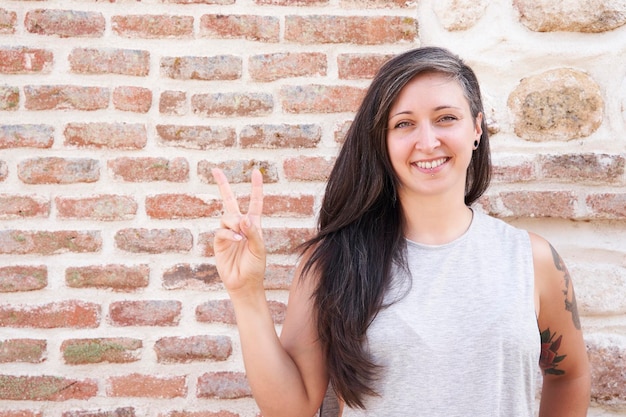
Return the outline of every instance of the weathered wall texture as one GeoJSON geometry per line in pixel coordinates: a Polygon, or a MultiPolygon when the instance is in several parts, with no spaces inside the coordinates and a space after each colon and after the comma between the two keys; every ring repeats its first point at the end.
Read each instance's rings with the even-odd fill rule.
{"type": "Polygon", "coordinates": [[[221,208],[209,169],[222,166],[243,197],[251,168],[260,166],[266,178],[266,240],[271,253],[267,285],[277,325],[281,323],[296,246],[311,233],[325,178],[354,111],[375,70],[388,56],[418,45],[442,45],[458,53],[476,69],[483,86],[496,165],[494,184],[482,202],[487,212],[547,237],[560,252],[572,270],[593,370],[593,417],[626,415],[626,1],[481,0],[125,0],[1,0],[0,15],[0,417],[144,416],[149,417],[253,417],[257,413],[245,380],[233,315],[215,272],[210,242],[221,208]]]}

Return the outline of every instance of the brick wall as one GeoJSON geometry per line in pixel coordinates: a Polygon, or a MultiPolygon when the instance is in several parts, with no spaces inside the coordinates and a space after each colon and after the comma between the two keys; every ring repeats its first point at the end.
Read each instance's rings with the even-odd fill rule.
{"type": "Polygon", "coordinates": [[[281,322],[294,261],[293,248],[311,233],[324,182],[343,135],[373,73],[389,55],[420,45],[445,45],[464,57],[476,69],[483,86],[496,166],[494,184],[481,203],[487,212],[544,235],[557,247],[572,270],[593,369],[593,416],[626,416],[626,174],[626,5],[608,0],[557,2],[545,0],[426,0],[412,3],[401,0],[74,0],[1,1],[0,8],[0,417],[81,417],[85,416],[154,417],[251,417],[257,414],[245,378],[232,311],[212,264],[211,241],[221,208],[209,171],[214,165],[224,168],[244,204],[250,169],[260,167],[267,183],[265,231],[270,254],[267,287],[278,327],[281,322]]]}

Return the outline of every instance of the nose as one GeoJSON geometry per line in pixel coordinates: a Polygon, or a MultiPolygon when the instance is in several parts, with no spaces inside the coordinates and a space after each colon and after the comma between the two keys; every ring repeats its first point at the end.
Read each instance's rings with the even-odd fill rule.
{"type": "Polygon", "coordinates": [[[437,137],[436,131],[432,125],[428,123],[422,123],[419,128],[415,129],[415,149],[421,151],[425,153],[430,153],[440,145],[440,142],[437,137]]]}

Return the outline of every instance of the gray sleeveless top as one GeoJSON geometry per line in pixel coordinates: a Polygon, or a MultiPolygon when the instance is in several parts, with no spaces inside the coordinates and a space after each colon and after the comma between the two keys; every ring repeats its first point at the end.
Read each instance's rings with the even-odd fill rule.
{"type": "Polygon", "coordinates": [[[344,408],[343,417],[367,416],[384,417],[469,417],[499,416],[534,417],[535,391],[540,350],[540,336],[536,319],[534,301],[534,275],[530,240],[527,232],[515,228],[502,221],[474,211],[474,218],[466,233],[451,243],[438,246],[429,246],[407,241],[407,258],[411,279],[403,278],[400,270],[396,271],[393,289],[388,292],[388,301],[397,300],[377,315],[367,332],[368,350],[382,368],[375,386],[380,396],[365,398],[366,410],[344,408]]]}

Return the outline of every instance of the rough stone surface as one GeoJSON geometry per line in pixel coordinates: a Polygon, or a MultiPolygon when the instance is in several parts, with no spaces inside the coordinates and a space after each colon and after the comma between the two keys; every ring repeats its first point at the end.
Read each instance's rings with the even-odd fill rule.
{"type": "Polygon", "coordinates": [[[598,86],[589,76],[579,71],[565,68],[548,71],[522,79],[518,86],[509,97],[508,104],[510,110],[514,116],[514,131],[521,138],[532,141],[542,141],[557,140],[564,141],[587,137],[597,130],[603,120],[604,110],[604,102],[598,86]]]}
{"type": "Polygon", "coordinates": [[[626,340],[622,337],[611,337],[607,336],[603,339],[595,338],[589,338],[587,341],[587,346],[591,369],[591,377],[592,381],[591,398],[593,403],[600,403],[607,407],[618,410],[626,408],[626,369],[626,340]]]}
{"type": "Polygon", "coordinates": [[[626,0],[574,0],[564,1],[542,0],[515,0],[513,3],[520,16],[521,22],[533,31],[542,32],[555,32],[560,31],[573,32],[596,33],[611,31],[626,24],[626,0]]]}
{"type": "Polygon", "coordinates": [[[569,268],[576,282],[576,296],[579,309],[582,315],[588,315],[592,316],[618,314],[626,314],[626,299],[622,291],[613,291],[614,288],[626,288],[626,267],[621,267],[613,265],[584,263],[586,264],[571,263],[569,268]]]}
{"type": "Polygon", "coordinates": [[[434,10],[444,28],[450,31],[459,31],[466,30],[472,27],[483,17],[486,8],[489,2],[485,0],[439,0],[434,4],[434,10]]]}

